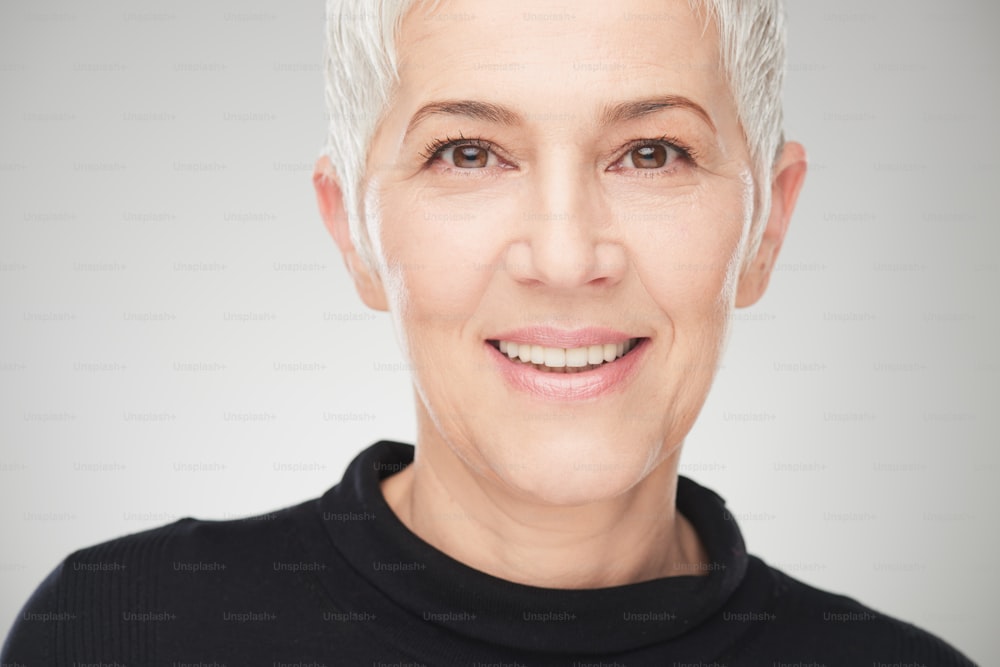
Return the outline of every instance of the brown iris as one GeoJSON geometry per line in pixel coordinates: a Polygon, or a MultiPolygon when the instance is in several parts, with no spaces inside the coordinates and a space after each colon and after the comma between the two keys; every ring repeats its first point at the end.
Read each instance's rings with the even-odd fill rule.
{"type": "Polygon", "coordinates": [[[650,144],[633,149],[632,154],[632,162],[636,168],[645,168],[654,169],[664,166],[667,160],[667,147],[657,144],[650,144]]]}
{"type": "Polygon", "coordinates": [[[487,164],[489,153],[488,149],[473,145],[466,144],[455,146],[453,153],[453,160],[456,167],[467,168],[485,167],[487,164]]]}

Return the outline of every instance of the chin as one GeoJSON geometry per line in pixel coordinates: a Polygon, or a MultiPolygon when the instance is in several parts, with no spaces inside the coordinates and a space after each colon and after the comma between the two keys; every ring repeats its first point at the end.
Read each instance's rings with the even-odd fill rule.
{"type": "Polygon", "coordinates": [[[519,452],[504,451],[498,456],[485,456],[494,477],[520,497],[535,503],[566,506],[582,505],[609,499],[625,493],[645,478],[654,467],[649,463],[655,459],[659,443],[642,447],[635,446],[644,439],[620,434],[595,442],[592,431],[588,436],[563,433],[558,436],[544,439],[536,437],[516,440],[524,443],[519,452]],[[620,447],[609,447],[607,442],[630,443],[626,452],[620,447]]]}

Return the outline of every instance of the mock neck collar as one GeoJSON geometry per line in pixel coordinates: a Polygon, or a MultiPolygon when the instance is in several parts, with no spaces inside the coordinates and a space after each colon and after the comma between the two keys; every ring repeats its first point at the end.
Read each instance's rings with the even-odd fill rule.
{"type": "Polygon", "coordinates": [[[593,589],[550,589],[515,583],[478,571],[446,555],[410,531],[395,515],[381,494],[380,481],[413,462],[414,446],[392,441],[380,441],[361,452],[350,464],[341,482],[319,500],[325,526],[336,549],[360,575],[395,605],[418,618],[475,640],[532,652],[615,653],[673,640],[691,631],[722,608],[743,580],[749,560],[740,530],[720,496],[682,475],[678,479],[676,502],[678,511],[691,522],[707,552],[711,566],[706,576],[683,575],[618,586],[593,589]]]}

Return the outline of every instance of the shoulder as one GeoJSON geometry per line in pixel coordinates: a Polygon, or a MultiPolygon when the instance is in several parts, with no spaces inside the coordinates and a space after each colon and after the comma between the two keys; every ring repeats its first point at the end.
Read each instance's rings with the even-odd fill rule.
{"type": "Polygon", "coordinates": [[[816,588],[766,564],[758,558],[753,558],[772,580],[773,599],[770,613],[748,649],[768,651],[774,657],[782,656],[782,661],[833,665],[868,664],[916,664],[965,667],[974,664],[959,651],[938,637],[912,624],[875,610],[850,597],[816,588]]]}
{"type": "Polygon", "coordinates": [[[73,552],[60,565],[60,579],[67,582],[72,579],[97,578],[109,584],[115,579],[140,578],[145,582],[152,582],[156,575],[163,575],[168,572],[189,573],[220,571],[243,567],[250,563],[269,561],[282,556],[293,537],[314,512],[315,500],[263,514],[229,520],[204,520],[187,517],[162,526],[126,535],[73,552]]]}
{"type": "Polygon", "coordinates": [[[120,659],[142,660],[132,646],[115,648],[106,644],[109,629],[115,627],[150,627],[159,622],[176,620],[190,610],[183,600],[213,594],[226,598],[235,582],[258,581],[278,563],[286,562],[301,538],[302,529],[314,515],[315,500],[291,507],[244,519],[213,521],[184,518],[169,524],[120,537],[78,550],[65,557],[44,579],[20,611],[0,653],[0,663],[52,664],[52,655],[90,655],[95,649],[120,659]]]}

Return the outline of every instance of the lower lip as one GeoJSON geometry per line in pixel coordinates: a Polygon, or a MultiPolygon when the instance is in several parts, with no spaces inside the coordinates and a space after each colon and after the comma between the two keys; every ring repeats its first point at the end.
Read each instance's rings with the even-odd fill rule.
{"type": "Polygon", "coordinates": [[[588,371],[571,373],[557,373],[538,370],[529,364],[514,362],[488,342],[484,343],[502,377],[514,389],[548,401],[577,401],[604,396],[623,389],[637,372],[645,354],[649,339],[644,337],[630,352],[614,361],[588,371]]]}

